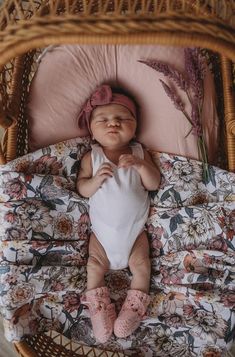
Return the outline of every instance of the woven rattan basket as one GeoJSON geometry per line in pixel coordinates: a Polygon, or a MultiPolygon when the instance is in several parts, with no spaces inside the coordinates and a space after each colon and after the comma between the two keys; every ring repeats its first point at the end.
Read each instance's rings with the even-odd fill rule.
{"type": "MultiPolygon", "coordinates": [[[[25,114],[25,105],[27,100],[29,85],[36,69],[36,58],[43,47],[53,44],[75,43],[86,44],[157,44],[181,46],[199,46],[216,52],[220,59],[220,70],[222,83],[220,108],[224,124],[223,133],[226,146],[227,166],[229,170],[235,171],[235,108],[233,88],[233,79],[235,56],[235,4],[233,0],[99,0],[4,0],[0,10],[0,112],[0,124],[5,131],[4,139],[0,151],[0,163],[5,163],[27,152],[27,118],[25,114]]],[[[57,333],[51,333],[28,337],[25,341],[14,344],[20,356],[71,356],[123,356],[123,354],[103,351],[78,345],[64,339],[57,333]]]]}

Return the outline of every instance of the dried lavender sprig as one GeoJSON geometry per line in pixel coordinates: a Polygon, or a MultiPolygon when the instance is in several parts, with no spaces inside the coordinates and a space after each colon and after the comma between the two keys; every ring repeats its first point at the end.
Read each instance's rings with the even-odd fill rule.
{"type": "Polygon", "coordinates": [[[176,109],[182,111],[182,112],[190,123],[193,127],[194,125],[192,121],[188,115],[185,110],[185,106],[179,95],[171,88],[162,80],[160,78],[159,82],[160,81],[168,97],[170,98],[174,105],[176,109]]]}
{"type": "Polygon", "coordinates": [[[172,68],[168,65],[159,61],[152,60],[144,61],[139,61],[162,73],[174,81],[181,89],[185,91],[191,105],[192,106],[191,119],[190,118],[185,110],[184,104],[179,96],[164,82],[160,80],[166,93],[173,102],[174,106],[183,113],[192,126],[187,136],[192,132],[198,137],[197,144],[198,142],[198,148],[199,156],[202,160],[203,164],[203,171],[204,179],[208,180],[210,173],[208,166],[208,162],[206,145],[203,136],[203,131],[200,119],[201,117],[202,105],[204,98],[204,91],[203,82],[205,71],[204,62],[200,56],[200,52],[199,49],[189,49],[191,48],[185,50],[185,65],[187,76],[187,78],[180,72],[172,68]],[[192,99],[189,91],[190,87],[193,93],[193,97],[192,99]]]}
{"type": "Polygon", "coordinates": [[[163,62],[155,60],[139,60],[138,62],[142,63],[154,69],[159,72],[163,73],[163,75],[173,80],[183,91],[187,91],[189,84],[188,82],[182,73],[174,68],[163,62]]]}
{"type": "Polygon", "coordinates": [[[191,87],[194,94],[194,97],[197,98],[198,102],[202,99],[203,95],[203,91],[204,65],[202,61],[202,59],[199,55],[199,50],[194,48],[193,49],[189,48],[184,49],[185,55],[185,66],[187,77],[191,87]]]}
{"type": "Polygon", "coordinates": [[[191,117],[193,124],[193,129],[192,133],[195,135],[200,136],[202,135],[202,131],[201,120],[200,121],[201,115],[200,110],[200,106],[199,106],[196,98],[195,97],[191,103],[191,117]]]}

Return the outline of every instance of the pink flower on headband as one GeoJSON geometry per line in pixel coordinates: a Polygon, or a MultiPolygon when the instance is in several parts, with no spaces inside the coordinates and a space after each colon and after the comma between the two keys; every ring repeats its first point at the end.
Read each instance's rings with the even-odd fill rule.
{"type": "Polygon", "coordinates": [[[128,97],[122,94],[112,93],[112,88],[108,85],[102,85],[96,89],[96,90],[86,102],[83,106],[79,114],[78,119],[78,125],[81,129],[87,126],[90,132],[90,118],[93,111],[96,107],[113,103],[118,104],[125,106],[136,118],[136,108],[134,102],[128,97]]]}
{"type": "Polygon", "coordinates": [[[84,127],[86,124],[89,129],[89,122],[92,111],[98,106],[102,105],[106,105],[110,103],[111,103],[112,97],[112,91],[110,86],[108,85],[103,85],[97,88],[97,89],[91,96],[83,106],[79,115],[78,120],[78,124],[80,128],[84,127]]]}
{"type": "Polygon", "coordinates": [[[89,112],[93,110],[96,106],[109,104],[111,102],[112,96],[112,92],[111,88],[107,85],[102,85],[104,86],[99,87],[92,95],[85,105],[84,106],[83,110],[86,112],[89,112]]]}

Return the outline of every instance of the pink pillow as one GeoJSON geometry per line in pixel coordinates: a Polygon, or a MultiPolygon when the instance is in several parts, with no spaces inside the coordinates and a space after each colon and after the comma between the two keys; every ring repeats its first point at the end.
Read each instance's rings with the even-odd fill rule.
{"type": "MultiPolygon", "coordinates": [[[[179,47],[147,45],[66,45],[54,47],[44,55],[30,89],[30,98],[28,106],[30,149],[34,150],[70,138],[86,135],[86,131],[78,129],[77,116],[83,103],[100,83],[105,83],[122,86],[134,94],[141,108],[141,116],[139,126],[138,139],[150,149],[165,152],[172,153],[197,159],[198,155],[196,137],[191,134],[185,138],[190,129],[190,125],[181,112],[175,109],[172,103],[165,93],[159,79],[167,80],[162,74],[139,62],[137,60],[157,59],[173,65],[183,72],[184,64],[184,49],[179,47]]],[[[218,124],[215,103],[215,91],[211,73],[207,70],[204,84],[205,94],[203,112],[203,125],[208,147],[210,162],[214,164],[217,144],[218,124]]]]}
{"type": "Polygon", "coordinates": [[[84,102],[101,82],[115,83],[115,47],[102,45],[96,46],[81,46],[65,45],[50,48],[43,56],[30,88],[30,92],[28,105],[29,135],[29,147],[31,151],[65,140],[81,136],[87,135],[89,131],[80,129],[77,124],[77,117],[84,102]]]}

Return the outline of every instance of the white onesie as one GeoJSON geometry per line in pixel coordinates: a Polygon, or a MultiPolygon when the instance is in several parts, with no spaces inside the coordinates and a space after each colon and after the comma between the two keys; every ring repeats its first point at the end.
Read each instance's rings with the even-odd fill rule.
{"type": "MultiPolygon", "coordinates": [[[[111,163],[114,170],[113,177],[106,179],[102,185],[89,200],[90,210],[90,217],[93,231],[99,241],[102,245],[110,262],[110,269],[122,269],[127,267],[130,253],[135,241],[140,233],[144,230],[144,226],[148,216],[150,203],[148,193],[142,184],[140,176],[134,168],[119,168],[106,157],[101,146],[96,144],[92,146],[91,156],[94,175],[102,163],[107,162],[111,163]]],[[[141,144],[137,143],[131,144],[132,154],[140,158],[144,158],[144,153],[141,144]]]]}

